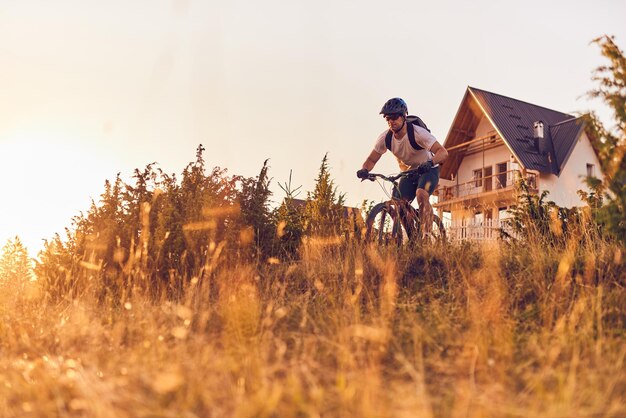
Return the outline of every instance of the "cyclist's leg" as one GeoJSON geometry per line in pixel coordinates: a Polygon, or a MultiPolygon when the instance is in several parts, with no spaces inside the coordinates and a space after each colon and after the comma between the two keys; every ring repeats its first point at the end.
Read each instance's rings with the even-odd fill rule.
{"type": "Polygon", "coordinates": [[[432,227],[434,213],[429,201],[430,195],[434,192],[439,180],[439,167],[433,167],[427,172],[421,175],[418,180],[417,185],[416,196],[419,208],[421,229],[422,234],[430,234],[432,227]]]}
{"type": "Polygon", "coordinates": [[[428,192],[424,189],[417,189],[416,196],[419,208],[420,228],[420,232],[422,236],[427,234],[431,232],[433,215],[433,211],[432,207],[429,202],[429,196],[428,192]]]}

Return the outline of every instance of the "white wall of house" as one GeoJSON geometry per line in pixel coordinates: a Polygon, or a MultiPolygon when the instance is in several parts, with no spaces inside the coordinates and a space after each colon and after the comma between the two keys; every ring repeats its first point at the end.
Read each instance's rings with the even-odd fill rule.
{"type": "Polygon", "coordinates": [[[540,194],[544,189],[549,191],[547,199],[555,202],[558,206],[570,208],[574,206],[581,206],[585,205],[576,192],[580,190],[590,191],[584,180],[587,175],[587,164],[591,164],[595,177],[603,179],[600,169],[600,163],[592,147],[588,136],[583,132],[579,138],[571,154],[559,176],[547,174],[541,174],[538,185],[540,194]]]}

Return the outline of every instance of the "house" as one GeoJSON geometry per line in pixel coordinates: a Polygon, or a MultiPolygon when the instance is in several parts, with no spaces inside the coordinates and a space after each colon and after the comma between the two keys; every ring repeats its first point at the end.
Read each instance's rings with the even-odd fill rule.
{"type": "Polygon", "coordinates": [[[602,179],[598,157],[586,131],[583,118],[550,109],[472,87],[468,87],[443,145],[449,152],[448,160],[441,167],[439,186],[435,193],[437,201],[434,205],[439,215],[447,223],[451,238],[489,239],[496,238],[502,220],[508,216],[507,209],[517,201],[517,181],[521,176],[526,179],[533,192],[541,193],[545,190],[550,191],[547,198],[563,208],[583,205],[577,190],[589,190],[583,179],[590,175],[602,179]]]}

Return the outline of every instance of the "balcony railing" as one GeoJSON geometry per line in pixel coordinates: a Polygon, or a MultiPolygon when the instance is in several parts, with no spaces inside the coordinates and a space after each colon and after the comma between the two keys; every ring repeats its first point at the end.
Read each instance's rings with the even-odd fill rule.
{"type": "MultiPolygon", "coordinates": [[[[459,184],[450,186],[439,186],[436,193],[439,198],[439,203],[467,197],[477,197],[480,195],[496,191],[504,191],[513,189],[522,175],[519,170],[510,170],[487,176],[474,178],[473,180],[459,184]]],[[[537,189],[537,177],[532,173],[527,173],[526,178],[531,189],[537,189]]]]}

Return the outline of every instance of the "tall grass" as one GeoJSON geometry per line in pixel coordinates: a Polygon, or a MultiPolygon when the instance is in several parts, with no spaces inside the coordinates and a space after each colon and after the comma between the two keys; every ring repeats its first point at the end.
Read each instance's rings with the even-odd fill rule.
{"type": "Polygon", "coordinates": [[[621,247],[599,239],[586,239],[579,230],[561,245],[541,247],[520,243],[478,247],[471,244],[403,248],[370,246],[346,237],[309,237],[302,244],[299,261],[255,263],[226,259],[215,245],[201,273],[189,280],[177,298],[163,291],[160,297],[140,286],[119,293],[119,299],[102,299],[97,265],[87,265],[77,273],[79,289],[62,289],[65,297],[57,298],[61,283],[33,284],[18,296],[2,289],[0,308],[0,416],[115,416],[236,417],[339,416],[377,417],[626,416],[625,332],[626,264],[621,247]]]}

